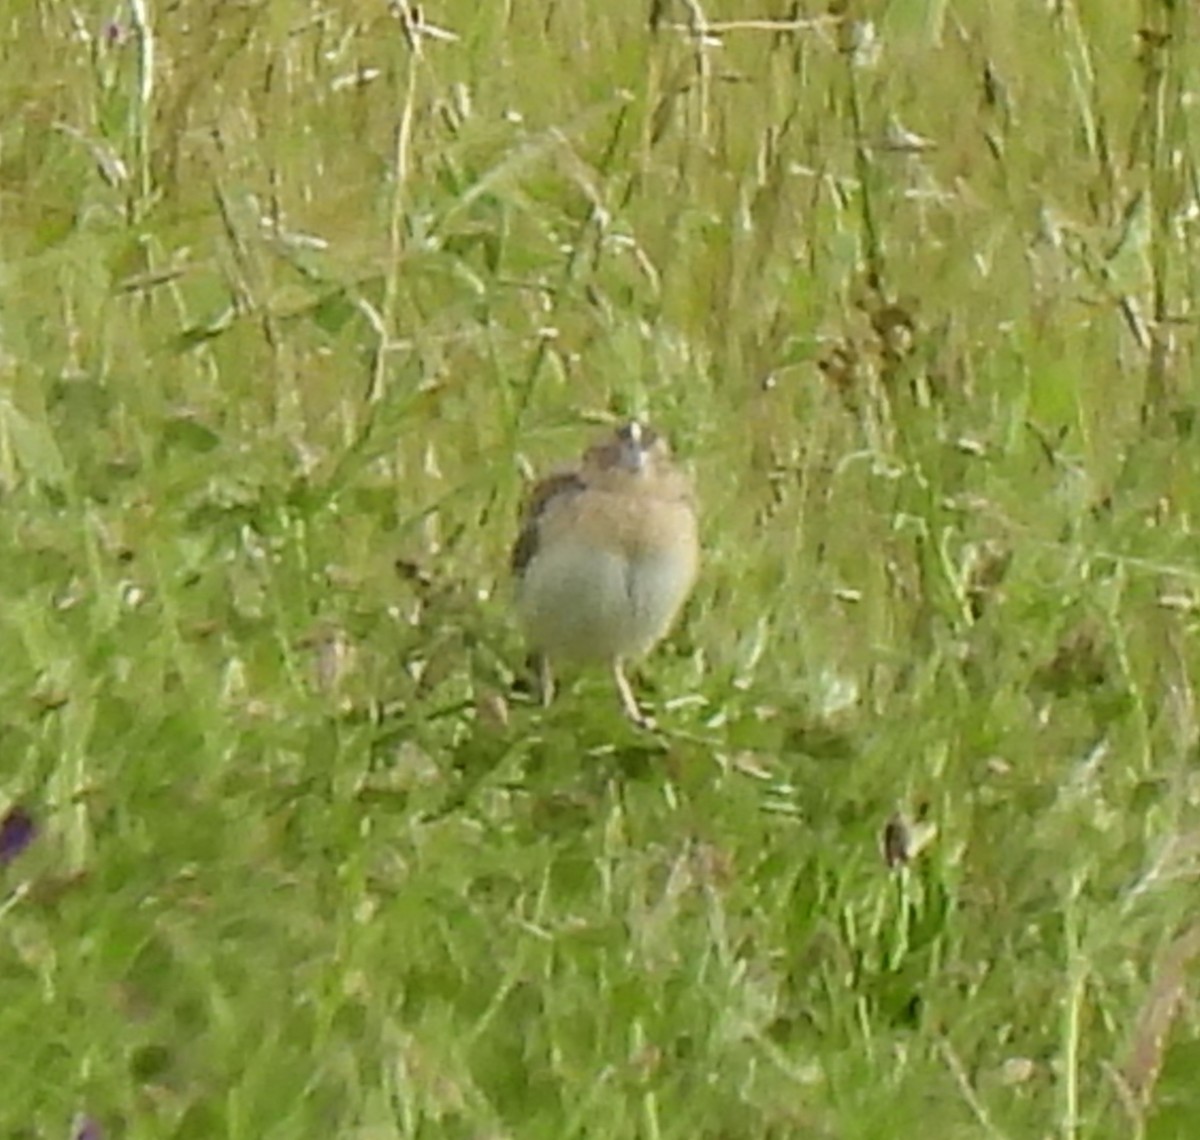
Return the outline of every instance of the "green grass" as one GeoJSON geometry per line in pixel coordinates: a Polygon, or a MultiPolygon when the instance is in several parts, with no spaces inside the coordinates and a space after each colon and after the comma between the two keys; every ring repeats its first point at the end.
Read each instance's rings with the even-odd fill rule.
{"type": "Polygon", "coordinates": [[[1196,115],[1187,85],[1200,63],[1189,5],[851,3],[843,26],[813,3],[807,27],[720,24],[786,17],[787,4],[430,3],[424,19],[457,39],[404,29],[381,2],[80,6],[24,0],[0,19],[0,812],[22,804],[40,823],[38,841],[0,871],[0,1140],[65,1137],[84,1113],[113,1137],[783,1140],[787,1138],[1192,1138],[1200,1129],[1196,1084],[1198,550],[1196,115]],[[662,731],[643,735],[622,722],[604,678],[583,676],[545,713],[523,697],[505,565],[526,474],[573,453],[606,414],[649,414],[695,470],[704,506],[706,569],[680,629],[644,668],[662,731]],[[907,866],[887,869],[880,838],[897,810],[938,830],[907,866]],[[929,149],[890,149],[900,127],[931,141],[929,149]]]}

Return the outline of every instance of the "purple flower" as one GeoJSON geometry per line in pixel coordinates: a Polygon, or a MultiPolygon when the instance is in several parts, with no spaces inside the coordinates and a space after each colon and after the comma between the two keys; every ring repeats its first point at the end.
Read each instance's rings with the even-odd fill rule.
{"type": "Polygon", "coordinates": [[[10,863],[27,848],[37,835],[37,825],[28,811],[20,805],[14,805],[0,820],[0,866],[10,863]]]}
{"type": "Polygon", "coordinates": [[[102,1131],[97,1120],[81,1113],[74,1121],[72,1129],[72,1140],[102,1140],[102,1131]]]}

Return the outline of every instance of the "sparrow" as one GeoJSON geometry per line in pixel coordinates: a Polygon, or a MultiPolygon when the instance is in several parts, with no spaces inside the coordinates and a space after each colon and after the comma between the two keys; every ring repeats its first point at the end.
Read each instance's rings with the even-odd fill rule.
{"type": "Polygon", "coordinates": [[[638,726],[651,727],[654,722],[640,710],[625,671],[627,665],[641,659],[666,635],[695,584],[699,566],[699,543],[696,505],[691,479],[674,465],[667,441],[649,426],[634,419],[585,451],[576,465],[553,472],[535,484],[528,495],[511,558],[519,620],[538,665],[542,700],[548,705],[554,696],[553,667],[559,663],[604,663],[610,668],[624,713],[638,726]]]}

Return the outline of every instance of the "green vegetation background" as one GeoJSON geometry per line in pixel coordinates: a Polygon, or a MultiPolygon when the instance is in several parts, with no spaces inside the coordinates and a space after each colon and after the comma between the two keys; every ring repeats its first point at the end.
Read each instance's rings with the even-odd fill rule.
{"type": "Polygon", "coordinates": [[[15,0],[0,22],[0,810],[23,804],[40,822],[39,840],[0,872],[0,1138],[66,1137],[77,1112],[127,1138],[566,1138],[1193,1137],[1200,1134],[1195,976],[1198,831],[1196,330],[1198,190],[1195,15],[1185,3],[900,0],[825,11],[818,4],[447,0],[407,14],[367,0],[84,5],[15,0]],[[645,736],[622,723],[604,678],[581,678],[544,714],[520,694],[521,650],[507,603],[506,554],[527,473],[574,452],[607,414],[649,414],[695,470],[704,505],[706,571],[680,630],[644,669],[663,731],[645,736]],[[911,827],[912,859],[889,870],[879,848],[886,823],[911,827]]]}

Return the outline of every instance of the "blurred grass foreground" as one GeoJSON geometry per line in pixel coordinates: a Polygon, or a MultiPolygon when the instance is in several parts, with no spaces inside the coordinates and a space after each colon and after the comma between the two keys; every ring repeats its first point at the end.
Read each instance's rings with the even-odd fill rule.
{"type": "Polygon", "coordinates": [[[398,1138],[653,1140],[1191,1138],[1200,1135],[1197,704],[1197,237],[1197,11],[1186,3],[705,0],[446,0],[415,9],[376,0],[114,3],[14,0],[0,15],[0,1019],[0,1140],[398,1138]],[[579,676],[546,711],[527,698],[506,555],[528,475],[575,451],[601,421],[635,413],[669,432],[701,487],[706,565],[681,627],[643,672],[662,730],[643,734],[622,723],[603,677],[579,676]]]}

